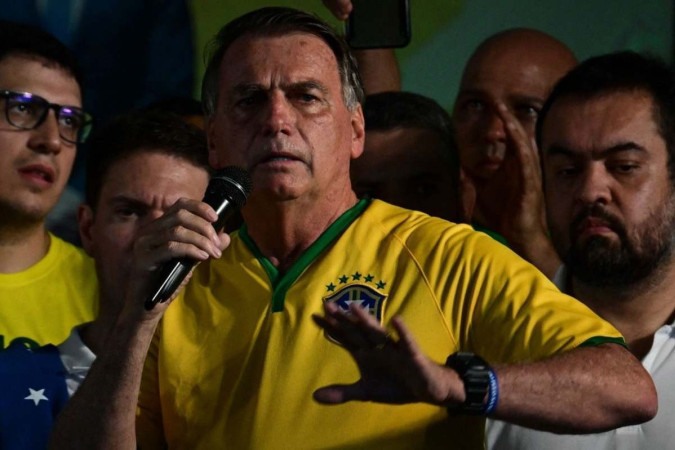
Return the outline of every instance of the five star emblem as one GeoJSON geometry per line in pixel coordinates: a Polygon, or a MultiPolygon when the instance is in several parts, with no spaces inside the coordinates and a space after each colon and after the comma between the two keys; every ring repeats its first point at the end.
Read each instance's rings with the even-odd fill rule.
{"type": "Polygon", "coordinates": [[[36,406],[38,405],[40,401],[45,400],[45,401],[49,401],[49,400],[44,394],[45,389],[35,390],[31,388],[29,388],[29,390],[30,394],[26,397],[23,399],[28,400],[32,400],[36,406]]]}

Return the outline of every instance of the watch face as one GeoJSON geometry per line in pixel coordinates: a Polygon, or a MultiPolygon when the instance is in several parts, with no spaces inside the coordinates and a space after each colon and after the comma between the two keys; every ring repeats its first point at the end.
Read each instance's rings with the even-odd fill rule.
{"type": "Polygon", "coordinates": [[[489,373],[491,369],[487,363],[480,357],[472,353],[463,352],[459,352],[450,356],[446,362],[446,366],[456,371],[463,381],[466,398],[464,404],[456,408],[451,408],[450,411],[471,414],[484,414],[486,409],[485,400],[489,393],[490,381],[490,377],[489,373]]]}

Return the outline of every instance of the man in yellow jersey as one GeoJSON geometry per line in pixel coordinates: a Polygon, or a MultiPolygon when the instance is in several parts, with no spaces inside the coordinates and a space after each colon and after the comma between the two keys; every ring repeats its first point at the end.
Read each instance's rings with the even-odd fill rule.
{"type": "MultiPolygon", "coordinates": [[[[364,131],[359,76],[348,49],[333,30],[315,17],[289,8],[263,8],[236,19],[219,32],[204,80],[203,100],[207,114],[210,161],[215,168],[236,164],[249,170],[255,186],[242,212],[246,224],[230,237],[214,233],[215,211],[203,202],[182,201],[149,227],[135,245],[135,256],[125,306],[106,344],[115,349],[97,359],[83,385],[60,416],[53,442],[56,448],[188,448],[192,449],[389,448],[483,448],[485,415],[551,430],[589,432],[647,420],[655,414],[656,400],[652,380],[625,348],[620,334],[581,303],[560,293],[539,271],[490,238],[469,228],[377,201],[358,201],[349,182],[349,163],[363,151],[364,131]],[[357,381],[360,372],[346,349],[313,322],[325,307],[330,311],[363,308],[362,314],[389,330],[400,316],[444,381],[431,402],[400,405],[353,403],[329,407],[311,399],[314,391],[324,385],[357,381]],[[198,266],[183,295],[166,311],[166,302],[147,312],[143,306],[157,262],[181,255],[198,260],[220,258],[198,266]],[[442,365],[451,354],[450,367],[442,365]]],[[[389,341],[366,340],[358,344],[374,349],[389,341]]]]}
{"type": "Polygon", "coordinates": [[[91,127],[91,118],[81,107],[81,78],[74,59],[68,50],[52,36],[37,28],[0,21],[0,318],[0,350],[13,344],[33,347],[50,343],[58,344],[64,340],[75,325],[94,319],[97,309],[97,284],[93,262],[83,251],[47,232],[45,225],[46,216],[55,205],[68,179],[74,159],[77,145],[86,139],[91,127]]]}

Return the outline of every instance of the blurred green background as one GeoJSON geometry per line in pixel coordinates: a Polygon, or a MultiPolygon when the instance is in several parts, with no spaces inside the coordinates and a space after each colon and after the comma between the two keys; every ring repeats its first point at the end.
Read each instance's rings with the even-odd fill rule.
{"type": "MultiPolygon", "coordinates": [[[[530,27],[546,31],[569,45],[580,59],[616,50],[629,49],[654,53],[672,62],[673,58],[673,36],[674,6],[672,0],[510,0],[504,1],[482,0],[411,0],[412,40],[408,47],[397,51],[403,79],[403,88],[432,97],[449,109],[452,105],[464,64],[478,43],[495,32],[512,27],[530,27]]],[[[253,0],[191,0],[194,15],[197,51],[195,66],[197,79],[201,81],[205,45],[223,24],[235,17],[262,6],[288,6],[314,12],[338,27],[343,27],[324,7],[320,0],[269,1],[253,0]]]]}

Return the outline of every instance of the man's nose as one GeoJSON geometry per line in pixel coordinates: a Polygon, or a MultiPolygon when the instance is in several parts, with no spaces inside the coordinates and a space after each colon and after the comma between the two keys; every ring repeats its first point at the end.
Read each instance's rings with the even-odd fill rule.
{"type": "Polygon", "coordinates": [[[579,180],[579,184],[576,195],[578,202],[585,204],[591,204],[595,203],[608,204],[611,200],[611,177],[607,172],[604,165],[598,163],[590,165],[583,170],[582,175],[579,180]]]}
{"type": "Polygon", "coordinates": [[[58,119],[55,112],[50,110],[42,123],[39,124],[36,128],[29,130],[30,136],[28,143],[29,148],[35,151],[47,153],[59,153],[63,144],[59,131],[58,123],[58,119]]]}
{"type": "Polygon", "coordinates": [[[267,103],[263,126],[265,134],[270,134],[275,135],[281,133],[289,134],[294,118],[293,106],[283,92],[275,91],[270,96],[267,103]]]}
{"type": "Polygon", "coordinates": [[[496,111],[490,110],[486,112],[486,115],[484,125],[484,135],[487,141],[492,142],[500,142],[505,141],[506,137],[505,125],[503,121],[499,116],[496,111]]]}

